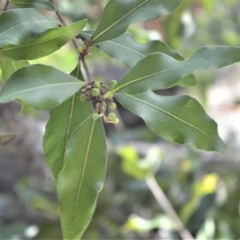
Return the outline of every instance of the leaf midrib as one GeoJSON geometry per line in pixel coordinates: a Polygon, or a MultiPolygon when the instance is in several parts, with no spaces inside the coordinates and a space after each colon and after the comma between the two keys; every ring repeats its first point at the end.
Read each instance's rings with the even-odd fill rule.
{"type": "Polygon", "coordinates": [[[92,42],[93,42],[100,37],[110,29],[114,26],[120,22],[133,12],[148,2],[150,1],[148,0],[146,0],[146,1],[142,3],[133,9],[117,21],[111,25],[103,31],[100,33],[94,38],[93,38],[92,42]]]}
{"type": "MultiPolygon", "coordinates": [[[[71,104],[71,108],[70,113],[69,120],[68,124],[66,137],[64,143],[64,152],[65,154],[68,138],[69,140],[69,135],[72,122],[73,116],[73,111],[75,99],[75,95],[73,95],[71,104]]],[[[63,169],[64,164],[64,160],[63,158],[61,170],[63,169]]]]}
{"type": "MultiPolygon", "coordinates": [[[[114,40],[108,40],[104,43],[108,43],[107,42],[121,47],[122,48],[126,49],[132,52],[137,54],[138,55],[142,57],[143,57],[147,56],[142,54],[141,53],[134,50],[125,46],[126,45],[122,45],[113,41],[114,40]]],[[[84,32],[82,33],[81,34],[81,35],[85,35],[91,37],[92,35],[85,32],[84,32]]],[[[100,44],[102,43],[100,43],[98,44],[97,42],[96,46],[98,46],[100,44]]]]}
{"type": "MultiPolygon", "coordinates": [[[[6,97],[9,98],[9,96],[15,96],[17,94],[27,92],[36,90],[45,88],[52,87],[67,85],[81,85],[81,83],[74,82],[71,82],[67,83],[63,83],[55,84],[51,84],[44,86],[37,87],[23,90],[17,92],[11,93],[13,94],[9,94],[5,96],[3,97],[6,98],[6,97]]],[[[1,95],[1,91],[0,94],[1,95]]],[[[0,97],[1,99],[1,96],[0,97]]]]}
{"type": "Polygon", "coordinates": [[[48,23],[58,23],[53,20],[53,21],[48,20],[50,21],[44,20],[46,21],[39,21],[25,22],[17,25],[1,33],[0,32],[0,36],[8,32],[8,31],[12,31],[13,29],[18,27],[22,25],[28,24],[39,23],[45,23],[43,22],[48,23]]]}
{"type": "Polygon", "coordinates": [[[179,66],[178,66],[171,68],[162,70],[148,75],[146,75],[142,77],[135,79],[134,79],[130,81],[125,83],[126,84],[121,85],[118,87],[117,87],[110,92],[114,93],[118,90],[123,88],[136,82],[141,81],[147,78],[152,77],[159,74],[169,71],[185,66],[188,66],[186,65],[191,64],[195,62],[201,61],[203,59],[199,59],[192,62],[183,64],[182,64],[179,66]]]}
{"type": "MultiPolygon", "coordinates": [[[[158,72],[153,73],[136,79],[130,80],[132,81],[127,82],[124,84],[117,87],[110,92],[113,93],[114,93],[120,89],[121,89],[136,82],[141,81],[145,79],[162,73],[173,70],[183,67],[187,67],[185,66],[201,61],[205,60],[203,58],[199,58],[199,59],[193,61],[189,61],[191,58],[190,59],[185,62],[187,63],[180,62],[180,65],[172,68],[162,70],[158,72]]],[[[235,54],[222,55],[218,56],[218,58],[223,58],[236,55],[239,55],[239,53],[235,53],[235,54]]],[[[217,57],[215,56],[213,57],[209,57],[208,60],[210,59],[214,59],[217,57]]],[[[182,78],[186,76],[191,73],[187,72],[183,77],[182,75],[182,78]]],[[[192,72],[201,70],[200,68],[192,72]]],[[[230,64],[226,64],[222,66],[226,66],[230,64]]],[[[208,69],[210,68],[205,68],[208,69]]]]}
{"type": "MultiPolygon", "coordinates": [[[[68,139],[69,139],[69,135],[71,127],[73,116],[73,112],[75,100],[75,96],[77,95],[73,95],[71,105],[71,107],[69,121],[67,131],[66,137],[64,145],[64,153],[65,153],[67,145],[68,139]]],[[[78,75],[80,70],[80,65],[78,65],[77,72],[75,77],[77,78],[78,75]]],[[[64,160],[63,158],[62,165],[61,169],[63,169],[64,165],[64,160]]]]}
{"type": "MultiPolygon", "coordinates": [[[[86,155],[84,161],[83,168],[81,176],[79,183],[78,192],[77,190],[77,195],[74,208],[72,219],[72,221],[70,233],[70,237],[72,237],[69,239],[72,239],[73,231],[74,224],[73,224],[75,220],[77,204],[80,196],[81,188],[84,176],[85,169],[87,164],[87,161],[89,154],[92,138],[96,120],[93,120],[93,122],[89,137],[89,139],[87,147],[86,155]]],[[[86,122],[88,119],[90,118],[86,119],[86,122]]]]}
{"type": "Polygon", "coordinates": [[[110,43],[113,44],[114,44],[128,50],[132,52],[137,54],[138,55],[142,57],[143,57],[147,56],[142,54],[141,53],[134,50],[125,46],[110,40],[107,40],[109,41],[105,41],[110,43]]]}
{"type": "Polygon", "coordinates": [[[128,94],[124,93],[120,93],[118,94],[126,95],[126,96],[134,99],[152,107],[164,113],[172,118],[177,120],[183,123],[188,126],[193,128],[205,135],[209,138],[214,142],[217,144],[218,144],[216,140],[214,139],[209,135],[200,129],[189,123],[174,115],[169,112],[165,111],[165,110],[155,106],[156,105],[152,105],[152,104],[138,98],[128,94]]]}
{"type": "MultiPolygon", "coordinates": [[[[72,29],[70,29],[70,30],[60,34],[52,38],[49,38],[43,41],[36,41],[36,39],[31,40],[31,42],[32,42],[34,43],[30,43],[23,45],[19,46],[15,46],[11,48],[12,47],[7,47],[2,49],[2,52],[6,52],[10,50],[10,51],[16,49],[32,46],[35,46],[37,44],[42,44],[46,42],[50,41],[59,37],[66,35],[70,32],[74,31],[78,26],[77,26],[72,29]],[[35,41],[37,42],[34,42],[35,41]]],[[[39,36],[41,37],[45,37],[47,35],[41,35],[43,36],[39,36]]],[[[51,31],[54,29],[49,30],[51,31]]]]}

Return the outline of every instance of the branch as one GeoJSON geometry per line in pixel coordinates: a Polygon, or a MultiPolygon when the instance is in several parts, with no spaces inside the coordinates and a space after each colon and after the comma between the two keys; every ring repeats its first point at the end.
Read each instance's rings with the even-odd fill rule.
{"type": "MultiPolygon", "coordinates": [[[[61,15],[57,7],[54,2],[54,0],[50,0],[50,2],[54,5],[56,9],[55,12],[58,18],[64,27],[65,26],[67,25],[64,19],[61,15]]],[[[75,48],[78,49],[78,45],[75,39],[72,39],[72,42],[75,48]]]]}
{"type": "MultiPolygon", "coordinates": [[[[84,68],[89,82],[93,82],[93,79],[91,75],[85,60],[85,55],[87,55],[87,50],[88,52],[89,45],[86,45],[86,49],[84,49],[83,53],[80,53],[80,60],[82,61],[83,65],[84,68]]],[[[56,9],[55,12],[58,18],[64,27],[65,26],[67,25],[64,19],[61,15],[55,3],[54,4],[54,0],[50,0],[50,2],[54,5],[56,9]]],[[[78,49],[78,45],[76,41],[76,39],[72,39],[72,42],[74,46],[76,49],[77,51],[78,49]]]]}
{"type": "MultiPolygon", "coordinates": [[[[79,59],[82,61],[83,65],[84,68],[89,82],[93,82],[93,79],[91,75],[85,60],[85,57],[87,54],[88,49],[90,45],[88,44],[87,43],[86,47],[82,53],[80,53],[80,55],[79,59]]],[[[67,25],[64,19],[60,13],[55,3],[54,4],[54,0],[48,0],[55,6],[56,10],[55,12],[58,18],[64,27],[65,26],[67,25]]],[[[72,39],[72,42],[74,46],[76,49],[77,51],[78,49],[78,45],[75,39],[72,39]]]]}
{"type": "Polygon", "coordinates": [[[177,230],[182,238],[182,239],[187,240],[192,240],[194,239],[190,232],[186,229],[184,225],[173,208],[171,204],[167,198],[163,191],[156,181],[157,180],[153,177],[155,176],[150,176],[145,179],[147,185],[157,201],[163,210],[172,220],[174,224],[175,229],[177,230]]]}
{"type": "Polygon", "coordinates": [[[9,0],[7,0],[5,5],[3,9],[3,11],[4,13],[7,9],[9,4],[9,0]]]}
{"type": "Polygon", "coordinates": [[[93,82],[93,79],[91,75],[85,60],[85,56],[81,54],[80,53],[81,60],[83,64],[83,66],[85,70],[88,80],[90,83],[93,82]]]}

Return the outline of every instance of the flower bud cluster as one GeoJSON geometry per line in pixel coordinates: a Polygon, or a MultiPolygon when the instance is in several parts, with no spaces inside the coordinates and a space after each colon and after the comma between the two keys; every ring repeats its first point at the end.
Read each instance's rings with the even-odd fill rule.
{"type": "Polygon", "coordinates": [[[119,120],[117,117],[115,113],[111,112],[106,115],[107,111],[107,107],[112,110],[116,109],[116,103],[113,102],[113,96],[109,90],[110,90],[116,86],[117,82],[116,80],[111,80],[113,81],[110,81],[109,85],[103,85],[102,82],[98,82],[94,81],[90,83],[86,84],[86,86],[81,90],[80,101],[84,102],[89,101],[91,101],[96,104],[96,107],[95,112],[92,116],[93,119],[96,120],[99,118],[103,118],[103,120],[107,123],[119,124],[119,120]]]}

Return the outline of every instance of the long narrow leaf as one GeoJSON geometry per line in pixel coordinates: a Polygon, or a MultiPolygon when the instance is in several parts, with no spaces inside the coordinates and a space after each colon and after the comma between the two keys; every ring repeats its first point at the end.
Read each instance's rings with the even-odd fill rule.
{"type": "Polygon", "coordinates": [[[79,94],[75,94],[75,95],[57,107],[51,110],[50,119],[46,127],[46,130],[43,141],[43,144],[46,160],[48,164],[52,170],[56,182],[59,174],[63,167],[64,161],[64,155],[66,148],[67,143],[71,135],[79,125],[89,117],[92,113],[92,107],[91,103],[84,103],[80,102],[79,98],[79,94]]]}
{"type": "MultiPolygon", "coordinates": [[[[64,161],[64,155],[66,148],[67,143],[71,135],[77,127],[91,115],[93,111],[91,103],[85,103],[81,102],[79,96],[81,95],[78,93],[57,107],[50,110],[50,118],[47,124],[45,134],[43,140],[43,144],[45,155],[46,160],[51,169],[56,180],[57,181],[58,176],[63,167],[64,161]]],[[[71,74],[78,79],[83,80],[80,68],[80,64],[78,64],[74,71],[71,74]]]]}
{"type": "Polygon", "coordinates": [[[3,54],[15,60],[31,60],[42,57],[48,55],[57,50],[80,33],[86,24],[86,20],[83,20],[64,27],[53,29],[47,31],[42,33],[33,39],[24,44],[20,45],[8,45],[3,48],[2,51],[3,54]]]}
{"type": "Polygon", "coordinates": [[[40,33],[52,28],[56,28],[58,26],[59,22],[52,18],[47,17],[42,15],[34,9],[14,9],[3,13],[0,17],[0,47],[10,44],[18,45],[23,43],[33,38],[40,33]]]}
{"type": "MultiPolygon", "coordinates": [[[[184,58],[175,51],[170,48],[167,44],[161,41],[157,40],[150,41],[145,44],[141,44],[136,41],[130,33],[125,33],[120,36],[114,39],[109,40],[102,42],[96,44],[98,48],[102,50],[110,56],[119,60],[126,66],[131,68],[135,65],[142,59],[148,55],[157,52],[166,54],[178,60],[184,60],[184,58]]],[[[190,75],[185,77],[178,82],[177,85],[182,86],[191,86],[197,83],[196,79],[194,75],[190,75]]],[[[90,30],[91,31],[85,31],[79,34],[87,40],[90,41],[92,35],[94,31],[90,30]]]]}
{"type": "Polygon", "coordinates": [[[150,128],[156,133],[167,140],[180,144],[185,144],[193,146],[199,149],[210,151],[215,151],[223,153],[229,153],[224,143],[218,135],[217,126],[216,122],[209,117],[207,115],[201,105],[194,99],[188,96],[159,96],[152,92],[148,91],[134,96],[124,93],[115,94],[116,99],[126,108],[143,119],[150,128]]]}
{"type": "Polygon", "coordinates": [[[181,4],[182,0],[131,0],[132,1],[126,0],[110,0],[104,10],[102,18],[97,28],[95,33],[94,33],[92,41],[96,43],[105,41],[111,39],[115,38],[125,32],[127,28],[131,23],[141,21],[151,21],[171,12],[181,4]]]}
{"type": "Polygon", "coordinates": [[[61,223],[63,234],[63,238],[74,240],[80,239],[91,219],[95,209],[97,197],[103,186],[106,170],[106,145],[105,136],[101,120],[93,120],[91,116],[80,125],[71,136],[68,142],[65,154],[64,167],[60,173],[58,179],[57,187],[60,204],[61,223]]]}
{"type": "Polygon", "coordinates": [[[199,49],[188,59],[184,61],[179,61],[167,55],[159,53],[149,55],[143,59],[130,70],[118,83],[112,91],[113,92],[120,93],[138,94],[150,90],[154,90],[168,88],[175,85],[179,80],[188,75],[196,71],[205,70],[213,68],[218,68],[226,66],[234,63],[240,61],[240,47],[204,47],[199,49]]]}
{"type": "Polygon", "coordinates": [[[15,99],[17,99],[26,104],[38,110],[43,109],[52,108],[57,106],[69,98],[77,92],[85,84],[77,79],[71,76],[52,67],[41,65],[29,65],[31,66],[24,67],[15,72],[6,83],[2,89],[0,93],[0,103],[5,103],[15,99]]]}

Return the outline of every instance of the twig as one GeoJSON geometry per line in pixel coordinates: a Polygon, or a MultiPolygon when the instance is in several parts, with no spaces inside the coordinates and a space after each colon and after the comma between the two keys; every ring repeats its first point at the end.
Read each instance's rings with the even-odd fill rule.
{"type": "Polygon", "coordinates": [[[88,80],[90,83],[93,82],[93,79],[91,75],[85,60],[85,56],[80,54],[81,60],[83,64],[83,66],[85,70],[88,80]]]}
{"type": "MultiPolygon", "coordinates": [[[[79,60],[81,60],[83,64],[83,66],[84,68],[89,82],[93,82],[93,79],[91,75],[85,60],[85,55],[87,55],[87,53],[89,45],[88,45],[82,54],[80,54],[80,56],[79,60]]],[[[64,27],[65,26],[67,25],[64,19],[61,15],[54,1],[55,0],[50,0],[50,2],[54,5],[56,9],[55,12],[58,18],[64,27]]],[[[76,49],[77,51],[78,49],[78,45],[76,41],[76,39],[72,39],[72,42],[74,46],[76,49]]]]}
{"type": "Polygon", "coordinates": [[[9,4],[9,0],[7,0],[5,5],[3,9],[3,12],[7,10],[9,4]]]}
{"type": "Polygon", "coordinates": [[[172,220],[174,224],[175,228],[179,233],[183,240],[192,240],[194,239],[190,232],[187,230],[175,211],[161,188],[154,177],[155,176],[150,176],[146,178],[146,183],[152,193],[163,210],[172,220]]]}
{"type": "MultiPolygon", "coordinates": [[[[58,18],[64,27],[65,26],[67,25],[64,19],[61,15],[55,3],[54,4],[54,0],[50,0],[50,2],[54,5],[56,9],[55,12],[58,18]]],[[[78,45],[75,39],[72,39],[72,42],[75,48],[78,49],[78,45]]]]}

